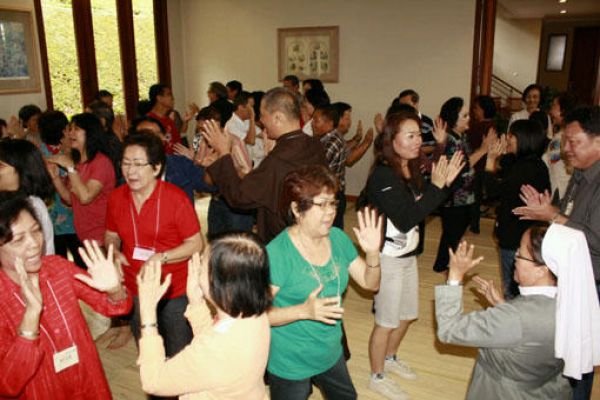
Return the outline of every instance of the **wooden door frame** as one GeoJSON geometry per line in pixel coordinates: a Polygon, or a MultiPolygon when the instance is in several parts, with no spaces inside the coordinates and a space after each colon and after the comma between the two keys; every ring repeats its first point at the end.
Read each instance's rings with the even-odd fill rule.
{"type": "Polygon", "coordinates": [[[474,29],[473,52],[471,87],[471,100],[478,95],[489,95],[491,91],[491,86],[493,66],[493,58],[495,27],[497,0],[475,0],[476,5],[474,29]]]}

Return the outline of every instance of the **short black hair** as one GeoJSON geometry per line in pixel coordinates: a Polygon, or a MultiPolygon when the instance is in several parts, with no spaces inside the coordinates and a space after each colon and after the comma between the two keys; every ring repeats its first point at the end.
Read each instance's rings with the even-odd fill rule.
{"type": "Polygon", "coordinates": [[[298,77],[295,75],[286,75],[283,79],[283,81],[287,81],[291,82],[294,86],[299,86],[300,82],[298,77]]]}
{"type": "Polygon", "coordinates": [[[543,111],[537,110],[539,111],[535,111],[530,114],[528,119],[534,121],[538,122],[542,127],[544,131],[548,130],[549,121],[548,123],[548,115],[543,111]]]}
{"type": "Polygon", "coordinates": [[[123,146],[123,155],[127,147],[134,146],[139,146],[145,150],[149,164],[153,167],[160,165],[160,168],[158,176],[159,177],[163,174],[166,167],[166,156],[164,146],[160,138],[152,131],[143,129],[129,135],[124,139],[123,146]]]}
{"type": "Polygon", "coordinates": [[[352,110],[352,106],[350,104],[343,102],[336,102],[331,104],[336,108],[336,109],[341,119],[341,117],[346,111],[351,110],[352,110]]]}
{"type": "Polygon", "coordinates": [[[227,82],[226,87],[237,92],[239,96],[243,89],[243,86],[241,82],[236,80],[232,80],[232,81],[227,82]]]}
{"type": "Polygon", "coordinates": [[[42,110],[36,105],[31,104],[21,107],[18,113],[18,117],[22,122],[23,126],[25,126],[29,120],[31,118],[42,113],[42,110]]]}
{"type": "Polygon", "coordinates": [[[535,155],[541,157],[545,151],[547,142],[546,138],[546,134],[541,124],[536,121],[527,119],[514,121],[509,128],[509,133],[515,136],[517,140],[517,157],[522,157],[531,155],[535,155]]]}
{"type": "Polygon", "coordinates": [[[208,263],[209,288],[211,298],[218,307],[233,317],[239,317],[246,318],[260,315],[267,311],[272,302],[268,255],[264,246],[255,234],[244,232],[228,233],[217,236],[210,241],[210,257],[208,263]]]}
{"type": "Polygon", "coordinates": [[[221,114],[219,110],[215,107],[213,106],[206,106],[208,107],[203,107],[198,113],[196,117],[196,121],[203,120],[205,121],[210,120],[214,120],[220,123],[221,121],[221,114]]]}
{"type": "Polygon", "coordinates": [[[252,97],[250,93],[245,91],[240,91],[233,101],[234,108],[237,110],[238,107],[247,105],[250,98],[252,97]]]}
{"type": "Polygon", "coordinates": [[[575,122],[578,122],[581,126],[583,130],[587,135],[592,137],[596,137],[600,136],[600,106],[587,106],[577,108],[567,115],[566,120],[567,124],[575,122]]]}
{"type": "Polygon", "coordinates": [[[317,79],[306,79],[303,81],[303,85],[307,83],[310,87],[310,89],[314,89],[322,91],[325,91],[324,86],[321,80],[317,79]]]}
{"type": "Polygon", "coordinates": [[[154,124],[158,126],[160,131],[163,135],[167,133],[164,127],[158,119],[145,115],[132,120],[131,126],[129,130],[129,134],[132,134],[137,132],[138,131],[138,127],[141,123],[145,122],[149,122],[154,124]]]}
{"type": "Polygon", "coordinates": [[[254,107],[253,105],[255,116],[255,121],[260,121],[261,112],[260,111],[260,107],[263,96],[264,98],[265,92],[263,91],[255,91],[251,93],[251,95],[254,100],[254,107]]]}
{"type": "Polygon", "coordinates": [[[209,89],[207,90],[213,93],[219,98],[227,99],[227,91],[226,86],[222,84],[223,83],[216,81],[214,81],[209,84],[209,89]]]}
{"type": "Polygon", "coordinates": [[[40,225],[39,220],[31,204],[28,200],[26,196],[21,193],[16,192],[2,191],[0,194],[0,247],[13,240],[13,234],[11,226],[18,218],[22,211],[28,212],[40,225]]]}
{"type": "Polygon", "coordinates": [[[487,95],[479,95],[475,97],[474,102],[478,104],[481,109],[483,110],[485,119],[493,119],[496,114],[496,106],[495,102],[491,96],[487,95]]]}
{"type": "Polygon", "coordinates": [[[398,99],[400,99],[403,97],[410,96],[413,103],[418,103],[420,99],[420,97],[418,93],[415,90],[411,89],[407,89],[402,91],[401,91],[399,95],[398,94],[398,99]]]}
{"type": "Polygon", "coordinates": [[[158,96],[163,94],[165,90],[170,88],[171,87],[167,85],[162,83],[158,83],[153,85],[152,85],[149,90],[149,94],[150,108],[154,107],[156,103],[157,99],[158,96]]]}
{"type": "Polygon", "coordinates": [[[441,119],[447,123],[447,130],[452,130],[456,125],[461,110],[464,105],[464,100],[459,97],[452,97],[445,102],[442,106],[440,111],[440,115],[441,119]]]}
{"type": "Polygon", "coordinates": [[[339,126],[340,115],[336,107],[330,104],[323,106],[321,106],[315,109],[315,112],[320,112],[322,116],[329,120],[333,123],[333,128],[335,129],[339,126]]]}
{"type": "Polygon", "coordinates": [[[49,199],[54,193],[54,187],[50,176],[48,172],[41,152],[34,144],[29,141],[21,139],[5,139],[0,142],[0,160],[14,168],[19,177],[19,186],[18,191],[28,196],[36,196],[42,199],[49,199]]]}
{"type": "Polygon", "coordinates": [[[577,95],[575,93],[566,91],[567,92],[562,92],[558,94],[555,98],[558,103],[560,107],[561,115],[564,117],[571,112],[578,106],[579,102],[577,95]]]}
{"type": "Polygon", "coordinates": [[[112,132],[112,127],[115,118],[113,109],[109,105],[104,102],[100,100],[93,100],[87,107],[91,113],[98,117],[102,121],[104,121],[104,129],[108,132],[112,132]]]}
{"type": "Polygon", "coordinates": [[[104,97],[114,97],[112,93],[107,90],[103,89],[102,89],[100,90],[99,90],[95,97],[96,100],[101,100],[103,96],[104,97]]]}
{"type": "Polygon", "coordinates": [[[47,111],[42,113],[38,121],[38,125],[42,142],[49,145],[58,145],[65,134],[63,132],[68,124],[68,120],[65,114],[60,111],[47,111]]]}
{"type": "Polygon", "coordinates": [[[306,100],[316,109],[317,108],[330,104],[330,100],[329,96],[325,90],[316,88],[312,88],[307,90],[304,95],[306,100]]]}
{"type": "Polygon", "coordinates": [[[386,113],[386,118],[390,116],[391,115],[399,113],[413,113],[418,115],[416,109],[412,106],[408,104],[400,103],[395,99],[387,110],[386,113]]]}
{"type": "Polygon", "coordinates": [[[522,100],[525,101],[526,98],[530,91],[534,90],[538,90],[540,94],[540,100],[539,105],[543,104],[543,90],[542,86],[534,83],[527,86],[523,92],[522,96],[522,100]]]}

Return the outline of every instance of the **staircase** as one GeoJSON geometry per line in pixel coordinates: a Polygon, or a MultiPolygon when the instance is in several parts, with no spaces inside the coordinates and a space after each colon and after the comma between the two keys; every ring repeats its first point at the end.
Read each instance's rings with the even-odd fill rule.
{"type": "Polygon", "coordinates": [[[495,75],[492,74],[491,89],[491,97],[495,100],[497,109],[503,116],[509,117],[512,113],[520,110],[523,108],[521,100],[522,96],[522,91],[513,86],[509,83],[495,75]]]}

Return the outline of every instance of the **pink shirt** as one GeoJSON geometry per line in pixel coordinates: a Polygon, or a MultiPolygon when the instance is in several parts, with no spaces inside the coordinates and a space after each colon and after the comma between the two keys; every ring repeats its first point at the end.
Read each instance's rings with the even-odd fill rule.
{"type": "Polygon", "coordinates": [[[78,238],[82,241],[87,239],[99,241],[100,245],[104,243],[104,237],[106,220],[108,196],[115,187],[116,181],[114,168],[109,158],[101,153],[97,153],[95,157],[90,161],[78,164],[76,169],[82,181],[86,183],[90,180],[94,180],[102,183],[102,189],[95,199],[90,204],[83,205],[75,195],[71,192],[71,199],[74,218],[74,225],[78,238]]]}

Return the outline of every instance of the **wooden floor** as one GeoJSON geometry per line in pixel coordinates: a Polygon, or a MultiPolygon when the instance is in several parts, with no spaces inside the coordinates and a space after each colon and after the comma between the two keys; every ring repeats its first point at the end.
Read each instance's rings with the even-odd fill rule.
{"type": "MultiPolygon", "coordinates": [[[[427,223],[425,251],[419,258],[420,290],[420,317],[411,327],[400,348],[398,356],[408,362],[418,374],[417,381],[409,381],[394,377],[413,399],[436,400],[443,399],[447,400],[464,399],[476,353],[475,349],[444,345],[436,340],[434,325],[433,287],[443,281],[443,277],[433,272],[431,268],[437,247],[440,230],[439,218],[433,218],[427,223]]],[[[356,290],[356,286],[350,286],[344,302],[345,310],[344,321],[352,354],[348,366],[360,399],[382,399],[382,397],[368,390],[369,367],[367,345],[369,336],[373,323],[373,317],[371,313],[372,297],[356,290]]],[[[146,399],[141,389],[136,361],[137,352],[134,344],[131,340],[126,347],[118,350],[108,350],[99,345],[99,350],[114,398],[130,400],[146,399]]],[[[482,277],[499,282],[498,254],[491,238],[493,220],[481,219],[481,235],[467,234],[466,239],[476,244],[476,253],[485,256],[484,260],[476,270],[482,277]]],[[[480,309],[479,298],[471,291],[473,284],[466,284],[464,305],[465,311],[480,309]]],[[[353,211],[353,205],[349,204],[349,210],[346,214],[346,231],[356,224],[356,217],[353,211]]],[[[198,201],[197,206],[201,219],[202,226],[206,226],[206,201],[198,201]]],[[[592,399],[600,399],[600,372],[597,368],[592,399]]],[[[311,399],[322,399],[316,390],[311,399]]]]}

